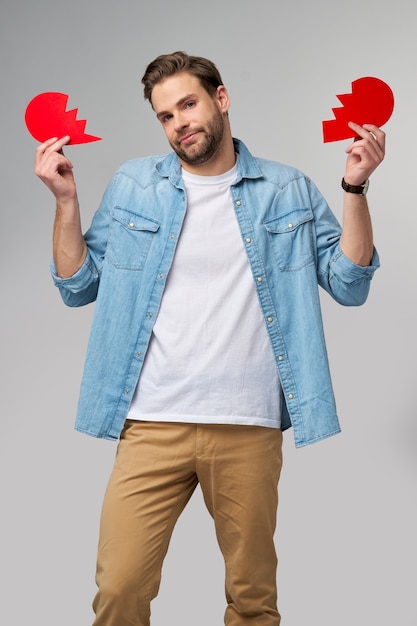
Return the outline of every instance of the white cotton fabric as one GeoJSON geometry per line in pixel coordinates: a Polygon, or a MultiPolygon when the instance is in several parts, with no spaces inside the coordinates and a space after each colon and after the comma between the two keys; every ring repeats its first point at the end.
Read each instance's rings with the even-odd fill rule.
{"type": "Polygon", "coordinates": [[[257,296],[254,282],[233,207],[229,186],[235,181],[237,167],[220,176],[199,176],[182,171],[187,197],[187,212],[142,371],[128,416],[129,419],[195,423],[219,423],[255,425],[280,428],[281,397],[279,377],[257,296]]]}

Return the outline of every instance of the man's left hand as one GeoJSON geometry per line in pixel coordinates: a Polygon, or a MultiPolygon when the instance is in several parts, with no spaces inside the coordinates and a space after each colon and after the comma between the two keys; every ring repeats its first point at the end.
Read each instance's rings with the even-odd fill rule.
{"type": "Polygon", "coordinates": [[[360,185],[364,183],[383,160],[385,155],[385,134],[381,129],[374,125],[368,124],[361,126],[350,121],[349,126],[359,136],[350,144],[346,150],[347,156],[346,170],[344,178],[346,182],[352,185],[360,185]]]}

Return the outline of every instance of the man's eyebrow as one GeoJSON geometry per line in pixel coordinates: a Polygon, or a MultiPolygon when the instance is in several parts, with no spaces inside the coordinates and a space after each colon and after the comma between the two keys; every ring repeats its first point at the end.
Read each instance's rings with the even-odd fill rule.
{"type": "MultiPolygon", "coordinates": [[[[174,108],[179,108],[187,102],[188,100],[197,98],[197,96],[198,95],[190,93],[192,94],[188,94],[179,100],[178,100],[174,106],[174,108]]],[[[169,111],[162,111],[158,113],[157,114],[157,118],[160,119],[164,117],[165,115],[169,114],[169,111]]]]}

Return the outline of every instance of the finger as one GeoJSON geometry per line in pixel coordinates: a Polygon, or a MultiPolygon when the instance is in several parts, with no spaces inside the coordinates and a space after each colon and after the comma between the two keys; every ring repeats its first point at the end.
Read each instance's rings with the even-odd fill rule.
{"type": "Polygon", "coordinates": [[[56,142],[46,149],[44,153],[38,152],[35,164],[35,173],[42,178],[53,176],[64,171],[73,169],[73,165],[69,159],[63,154],[62,149],[55,149],[61,147],[61,142],[56,142]]]}
{"type": "Polygon", "coordinates": [[[385,133],[375,125],[364,125],[363,127],[355,123],[350,122],[348,126],[358,134],[354,139],[353,143],[346,148],[347,153],[358,152],[358,150],[364,148],[370,151],[370,153],[381,159],[384,155],[385,151],[385,133]]]}
{"type": "Polygon", "coordinates": [[[39,152],[43,152],[57,141],[58,141],[58,137],[52,137],[47,140],[39,145],[37,148],[37,149],[39,152]]]}
{"type": "Polygon", "coordinates": [[[359,136],[354,139],[357,141],[359,137],[364,139],[369,138],[369,135],[371,135],[375,138],[373,134],[371,129],[374,129],[379,130],[376,126],[370,125],[366,125],[362,126],[358,124],[353,122],[348,122],[348,126],[359,136]],[[365,126],[369,126],[366,129],[365,126]]]}
{"type": "Polygon", "coordinates": [[[386,136],[384,131],[383,131],[378,127],[374,125],[368,124],[364,124],[363,128],[367,131],[371,133],[376,140],[379,146],[384,150],[385,148],[385,144],[386,136]]]}
{"type": "Polygon", "coordinates": [[[36,152],[35,163],[35,167],[37,168],[42,165],[49,162],[51,158],[55,160],[55,155],[59,155],[65,159],[68,163],[71,169],[72,165],[70,162],[65,156],[63,152],[63,146],[69,142],[71,137],[66,136],[58,140],[56,137],[49,139],[42,144],[38,146],[36,152]]]}
{"type": "Polygon", "coordinates": [[[37,154],[41,155],[46,153],[48,151],[53,151],[57,152],[61,151],[64,145],[68,144],[70,140],[70,136],[67,135],[61,138],[53,137],[47,140],[38,146],[37,150],[37,154]]]}
{"type": "Polygon", "coordinates": [[[358,137],[355,137],[354,141],[357,141],[361,139],[374,139],[384,150],[385,144],[385,133],[378,127],[374,125],[370,124],[365,124],[362,126],[353,122],[349,122],[348,126],[357,133],[358,137]]]}
{"type": "Polygon", "coordinates": [[[361,161],[362,165],[367,167],[373,163],[379,164],[384,159],[384,153],[383,151],[375,139],[362,139],[359,141],[355,141],[346,149],[346,153],[351,156],[355,156],[361,161]]]}

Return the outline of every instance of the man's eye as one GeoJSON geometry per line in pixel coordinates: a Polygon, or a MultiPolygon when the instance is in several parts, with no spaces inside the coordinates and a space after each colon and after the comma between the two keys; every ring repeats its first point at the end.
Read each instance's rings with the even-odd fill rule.
{"type": "Polygon", "coordinates": [[[162,123],[167,123],[172,117],[172,115],[168,114],[166,115],[164,115],[161,119],[162,123]]]}
{"type": "Polygon", "coordinates": [[[185,108],[191,108],[195,106],[195,101],[191,101],[187,102],[185,106],[187,107],[185,108]]]}

